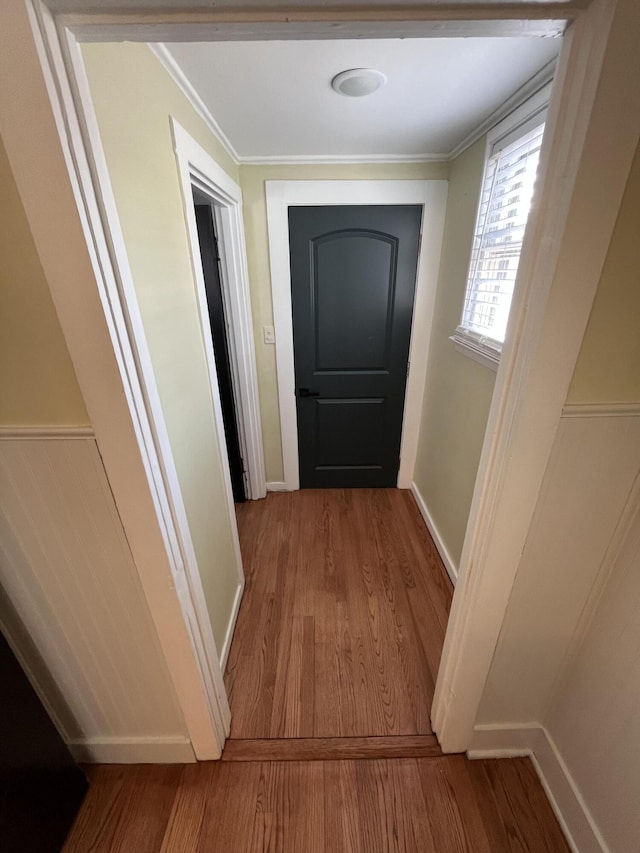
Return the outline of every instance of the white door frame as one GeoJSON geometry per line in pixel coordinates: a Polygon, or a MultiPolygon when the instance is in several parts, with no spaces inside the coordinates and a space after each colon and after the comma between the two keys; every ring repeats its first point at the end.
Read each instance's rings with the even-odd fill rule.
{"type": "MultiPolygon", "coordinates": [[[[178,168],[193,271],[196,287],[198,310],[214,404],[219,400],[219,390],[200,252],[191,188],[193,185],[212,201],[222,267],[221,283],[227,320],[234,395],[238,414],[238,433],[248,480],[248,498],[259,499],[266,495],[266,485],[251,305],[247,266],[241,189],[195,140],[172,117],[171,127],[178,168]]],[[[232,492],[229,479],[228,495],[231,515],[235,518],[232,492]]],[[[226,442],[222,452],[226,475],[228,473],[226,442]]],[[[219,435],[224,439],[224,426],[222,420],[217,425],[219,435]]]]}
{"type": "Polygon", "coordinates": [[[276,345],[276,358],[284,481],[284,490],[299,490],[299,463],[294,359],[288,207],[309,205],[420,205],[423,209],[409,358],[409,367],[405,395],[398,487],[409,488],[412,482],[417,449],[434,304],[438,278],[448,183],[443,180],[318,181],[266,181],[266,200],[273,309],[276,345]]]}
{"type": "Polygon", "coordinates": [[[592,306],[640,133],[640,114],[627,105],[640,102],[640,77],[629,73],[623,58],[634,55],[637,26],[633,22],[633,4],[624,0],[593,0],[568,30],[555,75],[539,166],[539,195],[526,232],[506,338],[499,365],[486,430],[432,708],[432,725],[445,752],[461,752],[468,748],[491,664],[592,306]],[[612,30],[616,6],[623,7],[622,18],[612,30]],[[609,53],[607,68],[603,68],[605,49],[609,53]],[[613,126],[616,145],[611,145],[613,126]]]}
{"type": "MultiPolygon", "coordinates": [[[[34,37],[48,81],[59,84],[47,87],[73,180],[75,200],[84,218],[85,234],[105,314],[109,323],[112,344],[120,364],[131,415],[165,541],[172,577],[200,678],[199,688],[180,689],[180,673],[170,670],[197,759],[203,760],[219,758],[230,729],[230,710],[223,678],[223,663],[214,638],[184,504],[149,351],[80,48],[72,33],[63,29],[59,38],[53,17],[39,0],[30,5],[34,37]],[[193,720],[192,706],[204,699],[207,717],[193,720]]],[[[141,578],[159,634],[171,642],[171,626],[168,615],[153,608],[154,588],[165,581],[159,573],[141,578]]],[[[225,446],[221,445],[221,453],[230,503],[231,522],[238,570],[238,587],[234,601],[238,606],[244,582],[225,446]]],[[[213,405],[219,436],[224,440],[218,382],[212,381],[213,405]]],[[[226,638],[224,653],[228,652],[233,624],[226,638]]]]}
{"type": "MultiPolygon", "coordinates": [[[[541,160],[541,191],[524,246],[510,328],[501,359],[433,705],[434,728],[445,751],[462,751],[469,745],[478,708],[571,377],[576,362],[638,138],[640,116],[628,106],[640,100],[640,81],[628,71],[624,61],[634,50],[630,0],[594,0],[584,9],[582,3],[553,4],[554,21],[542,20],[550,8],[535,2],[500,7],[499,2],[443,8],[436,2],[396,14],[393,6],[357,11],[336,8],[304,12],[225,9],[194,13],[172,10],[154,13],[113,13],[96,18],[89,13],[52,19],[41,0],[28,0],[43,72],[100,292],[114,297],[115,306],[103,305],[137,430],[137,440],[161,511],[167,500],[167,482],[153,470],[154,453],[159,454],[149,423],[147,375],[136,367],[131,329],[123,321],[120,289],[105,286],[104,278],[118,277],[100,183],[87,164],[93,162],[89,139],[80,129],[73,68],[62,60],[56,25],[63,45],[80,32],[86,40],[169,40],[173,31],[177,40],[233,37],[258,24],[266,37],[314,37],[321,33],[350,37],[404,35],[509,35],[558,31],[558,18],[573,21],[558,66],[541,160]],[[606,75],[602,73],[603,56],[610,39],[613,47],[606,75]],[[620,8],[620,21],[610,34],[615,8],[620,8]],[[615,129],[616,147],[609,145],[612,125],[615,129]]],[[[31,184],[24,156],[34,147],[32,127],[20,120],[9,136],[10,159],[19,164],[20,180],[27,192],[26,214],[34,220],[35,241],[46,249],[45,275],[50,267],[52,292],[72,355],[87,352],[74,326],[77,316],[72,310],[42,219],[42,199],[31,184]]],[[[99,371],[77,362],[82,391],[92,404],[96,433],[104,432],[105,465],[119,474],[112,484],[117,503],[128,504],[110,431],[105,388],[99,371]]],[[[187,690],[167,644],[166,615],[151,607],[184,713],[188,715],[187,690]]],[[[140,574],[150,601],[155,588],[148,572],[140,574]]],[[[175,527],[170,511],[161,518],[169,531],[175,527]]],[[[138,537],[141,564],[146,555],[138,537]]]]}

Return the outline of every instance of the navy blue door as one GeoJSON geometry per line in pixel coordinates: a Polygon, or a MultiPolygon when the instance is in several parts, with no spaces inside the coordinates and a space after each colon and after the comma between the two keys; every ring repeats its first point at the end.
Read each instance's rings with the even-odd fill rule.
{"type": "Polygon", "coordinates": [[[345,206],[290,207],[289,214],[295,366],[301,487],[395,487],[397,479],[422,209],[422,206],[345,206]]]}

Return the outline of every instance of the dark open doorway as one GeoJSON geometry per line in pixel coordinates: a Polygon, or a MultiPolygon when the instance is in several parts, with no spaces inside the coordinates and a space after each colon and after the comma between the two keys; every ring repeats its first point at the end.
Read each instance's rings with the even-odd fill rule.
{"type": "Polygon", "coordinates": [[[238,421],[234,393],[229,346],[220,268],[220,257],[215,227],[215,221],[211,204],[206,197],[194,188],[193,197],[212,339],[219,387],[227,450],[234,501],[239,504],[246,500],[245,474],[238,433],[238,421]]]}

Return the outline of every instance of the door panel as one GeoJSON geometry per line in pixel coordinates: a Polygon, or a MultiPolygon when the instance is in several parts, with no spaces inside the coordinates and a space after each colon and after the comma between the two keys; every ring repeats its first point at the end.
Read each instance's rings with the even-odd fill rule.
{"type": "Polygon", "coordinates": [[[342,231],[314,242],[314,265],[313,284],[322,283],[322,287],[316,287],[314,304],[315,338],[317,345],[316,371],[355,369],[383,369],[388,360],[390,337],[390,304],[393,300],[396,241],[392,242],[384,235],[361,233],[357,231],[342,231]]]}
{"type": "Polygon", "coordinates": [[[421,206],[325,206],[321,207],[294,207],[289,209],[295,364],[301,487],[348,487],[395,486],[397,479],[408,356],[422,210],[421,206]]]}
{"type": "Polygon", "coordinates": [[[384,452],[385,401],[381,399],[319,399],[315,401],[316,409],[317,458],[316,463],[319,468],[328,468],[343,466],[374,466],[384,452]]]}

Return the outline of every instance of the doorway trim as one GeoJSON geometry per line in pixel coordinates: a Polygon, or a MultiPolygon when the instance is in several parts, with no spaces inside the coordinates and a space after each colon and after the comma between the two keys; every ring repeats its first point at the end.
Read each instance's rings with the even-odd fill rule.
{"type": "MultiPolygon", "coordinates": [[[[640,82],[624,63],[635,47],[629,0],[594,0],[567,4],[462,4],[454,9],[427,2],[414,12],[441,35],[476,36],[481,22],[484,35],[513,33],[521,22],[550,15],[573,22],[561,54],[548,123],[554,132],[545,147],[540,208],[523,253],[520,294],[514,303],[517,317],[502,355],[466,541],[436,688],[433,721],[444,751],[462,751],[470,745],[476,715],[566,395],[580,347],[637,142],[640,116],[628,107],[640,97],[640,82]],[[616,8],[621,10],[614,37],[609,33],[616,8]],[[604,75],[602,66],[605,48],[613,55],[604,75]],[[443,21],[458,16],[457,25],[447,30],[443,21]],[[616,144],[610,146],[614,127],[616,144]]],[[[117,475],[111,483],[116,501],[128,510],[123,521],[128,534],[135,534],[140,576],[191,735],[200,724],[187,694],[198,700],[197,688],[185,682],[184,671],[193,672],[191,656],[181,668],[167,639],[177,622],[161,605],[175,605],[171,596],[157,599],[166,578],[151,579],[152,549],[128,499],[120,458],[135,447],[142,455],[157,506],[166,499],[164,483],[149,467],[154,461],[144,406],[140,417],[134,407],[144,404],[145,387],[131,350],[130,330],[123,324],[121,306],[106,306],[105,278],[113,277],[111,240],[103,214],[102,189],[88,165],[94,155],[80,128],[73,71],[61,58],[60,47],[88,22],[85,40],[166,40],[172,31],[180,41],[187,11],[165,11],[152,17],[142,12],[98,16],[89,12],[54,19],[43,0],[27,0],[32,28],[64,159],[88,251],[93,260],[96,281],[80,274],[73,287],[93,309],[98,291],[104,313],[78,310],[51,245],[51,234],[65,234],[55,221],[58,208],[71,212],[69,184],[60,199],[43,198],[34,165],[42,148],[54,161],[61,179],[61,158],[51,139],[52,115],[36,109],[26,120],[9,100],[6,112],[16,123],[7,128],[7,149],[34,236],[53,295],[61,325],[102,445],[106,468],[117,475]],[[108,409],[108,383],[95,364],[86,364],[87,345],[77,329],[79,318],[106,343],[105,320],[115,356],[136,433],[118,430],[108,409]],[[120,434],[127,440],[124,448],[116,445],[120,434]]],[[[337,7],[321,10],[325,22],[280,10],[283,37],[312,37],[320,29],[343,36],[363,37],[360,12],[337,7]]],[[[240,16],[245,25],[263,25],[267,12],[244,6],[216,14],[215,10],[190,18],[194,32],[222,39],[240,16]]],[[[383,9],[374,34],[390,36],[401,13],[407,35],[418,35],[411,8],[383,9]]],[[[31,71],[32,46],[28,43],[18,67],[31,71]]],[[[83,267],[85,257],[68,259],[67,268],[83,267]]],[[[27,81],[40,97],[41,80],[29,76],[27,81]]]]}
{"type": "Polygon", "coordinates": [[[365,180],[267,181],[265,185],[272,294],[276,348],[276,360],[284,482],[284,490],[291,491],[299,489],[299,466],[294,357],[288,207],[310,205],[421,205],[423,210],[422,220],[403,418],[398,487],[410,489],[416,460],[434,305],[437,286],[446,206],[448,182],[444,180],[365,180]]]}
{"type": "Polygon", "coordinates": [[[444,752],[461,752],[469,748],[495,652],[586,329],[640,133],[640,115],[627,107],[640,99],[640,79],[625,68],[625,57],[632,56],[638,27],[628,26],[633,6],[625,0],[592,0],[567,32],[557,66],[539,164],[539,196],[527,226],[507,332],[490,409],[432,707],[432,725],[444,752]]]}
{"type": "MultiPolygon", "coordinates": [[[[228,329],[233,388],[238,415],[238,429],[241,449],[246,467],[249,499],[260,499],[266,496],[266,484],[252,316],[245,244],[241,189],[192,137],[171,117],[171,131],[177,163],[198,306],[198,313],[203,339],[218,433],[223,444],[224,428],[219,400],[217,372],[209,321],[207,300],[191,189],[193,185],[208,197],[212,203],[222,265],[221,281],[225,308],[228,312],[228,329]]],[[[225,443],[223,464],[231,515],[235,513],[225,443]]],[[[241,565],[237,531],[234,531],[238,560],[241,565]]]]}
{"type": "MultiPolygon", "coordinates": [[[[219,759],[230,728],[230,709],[223,677],[221,657],[216,646],[186,512],[135,289],[117,209],[80,48],[72,32],[63,27],[59,32],[53,17],[42,0],[32,0],[27,6],[31,25],[78,210],[102,308],[125,392],[127,405],[163,540],[170,576],[164,574],[158,558],[140,561],[140,549],[133,555],[197,760],[219,759]],[[163,593],[168,589],[179,604],[179,612],[171,612],[163,593]]],[[[127,438],[121,425],[112,417],[93,423],[107,474],[119,455],[116,445],[127,438]],[[113,449],[101,442],[101,427],[115,440],[113,449]]],[[[102,396],[106,411],[111,407],[109,383],[104,382],[101,358],[95,358],[94,392],[102,396]]],[[[122,491],[109,479],[128,540],[135,525],[135,512],[123,513],[122,491]]],[[[70,327],[86,322],[83,313],[71,312],[70,327]]],[[[241,596],[243,586],[241,561],[236,604],[241,596]]],[[[151,558],[153,549],[150,542],[145,553],[151,558]]],[[[234,513],[230,521],[237,537],[234,513]]],[[[141,503],[145,497],[140,491],[137,496],[141,503]]],[[[102,331],[96,323],[98,339],[102,331]]]]}

